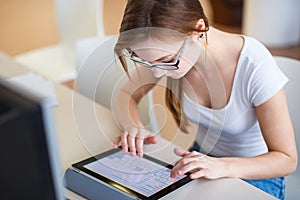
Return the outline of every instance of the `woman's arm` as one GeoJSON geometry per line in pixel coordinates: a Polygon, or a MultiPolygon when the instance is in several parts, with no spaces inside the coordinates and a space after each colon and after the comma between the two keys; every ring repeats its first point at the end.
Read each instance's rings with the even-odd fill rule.
{"type": "Polygon", "coordinates": [[[264,154],[259,156],[246,158],[236,157],[215,158],[203,155],[197,152],[184,152],[178,149],[174,150],[176,154],[184,157],[176,163],[171,173],[172,178],[192,170],[197,170],[190,176],[193,178],[205,177],[211,179],[225,177],[237,177],[245,179],[260,179],[284,176],[294,172],[297,166],[297,161],[298,159],[293,129],[288,110],[284,89],[282,89],[269,100],[256,108],[258,118],[261,130],[269,151],[264,154]]]}
{"type": "Polygon", "coordinates": [[[225,160],[226,163],[234,162],[228,165],[229,173],[233,176],[248,179],[259,179],[264,178],[284,176],[294,172],[297,166],[297,160],[298,160],[296,147],[293,127],[290,118],[287,104],[284,89],[282,89],[269,100],[256,108],[257,115],[262,133],[267,145],[269,152],[263,155],[252,158],[225,160]]]}
{"type": "Polygon", "coordinates": [[[130,74],[130,78],[121,86],[114,100],[113,104],[113,113],[115,118],[120,126],[122,130],[122,134],[116,138],[114,143],[116,148],[121,142],[123,151],[127,152],[129,147],[131,154],[135,155],[137,151],[139,156],[143,156],[143,143],[156,143],[156,138],[152,137],[150,132],[145,129],[140,119],[140,114],[138,110],[138,104],[142,97],[145,95],[155,86],[159,79],[156,79],[150,69],[142,68],[142,69],[130,74]]]}

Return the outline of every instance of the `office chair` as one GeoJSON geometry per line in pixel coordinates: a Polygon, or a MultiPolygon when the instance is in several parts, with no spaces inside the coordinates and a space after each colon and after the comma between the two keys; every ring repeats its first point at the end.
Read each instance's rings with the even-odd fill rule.
{"type": "MultiPolygon", "coordinates": [[[[78,68],[93,49],[95,49],[98,45],[112,37],[118,34],[119,27],[121,22],[127,1],[128,0],[96,0],[97,4],[92,3],[95,8],[96,13],[93,20],[97,20],[93,27],[96,29],[97,34],[93,35],[93,37],[89,37],[81,38],[76,41],[76,68],[78,68]]],[[[91,4],[90,2],[86,4],[91,4]]]]}
{"type": "MultiPolygon", "coordinates": [[[[300,88],[299,90],[300,82],[300,61],[286,57],[274,56],[275,59],[280,68],[283,72],[289,79],[290,81],[286,84],[285,88],[289,110],[294,129],[295,134],[296,142],[298,149],[298,155],[300,155],[300,114],[299,110],[300,106],[299,104],[300,88]]],[[[300,171],[299,160],[298,162],[298,167],[296,172],[286,177],[286,200],[294,200],[299,199],[300,193],[299,187],[300,181],[300,171]]]]}

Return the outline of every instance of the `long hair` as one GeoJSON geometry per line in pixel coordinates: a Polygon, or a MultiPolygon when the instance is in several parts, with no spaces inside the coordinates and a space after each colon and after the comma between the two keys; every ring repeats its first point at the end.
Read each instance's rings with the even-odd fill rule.
{"type": "MultiPolygon", "coordinates": [[[[120,30],[120,35],[117,43],[115,47],[115,52],[119,59],[126,73],[128,73],[128,69],[125,58],[122,53],[134,41],[145,39],[150,34],[147,30],[147,28],[160,28],[172,30],[186,35],[190,35],[194,32],[200,32],[195,26],[199,19],[203,19],[206,27],[205,32],[208,31],[209,25],[208,20],[199,1],[200,0],[128,0],[121,25],[120,30]],[[135,36],[129,36],[132,34],[126,34],[126,32],[133,30],[140,30],[135,36]]],[[[180,91],[181,81],[168,78],[165,96],[166,104],[181,131],[187,132],[185,126],[187,123],[183,115],[182,107],[180,102],[181,94],[177,98],[173,91],[180,91]]],[[[157,34],[153,37],[162,37],[162,34],[157,34]]]]}

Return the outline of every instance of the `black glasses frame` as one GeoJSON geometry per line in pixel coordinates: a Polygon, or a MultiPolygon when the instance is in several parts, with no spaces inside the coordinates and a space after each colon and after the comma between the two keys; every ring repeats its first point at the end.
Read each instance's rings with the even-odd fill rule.
{"type": "Polygon", "coordinates": [[[172,63],[162,63],[152,64],[146,61],[142,61],[135,58],[134,57],[135,52],[130,49],[126,49],[129,51],[130,55],[130,60],[132,60],[132,61],[140,64],[146,67],[151,68],[157,68],[165,70],[178,70],[179,68],[178,66],[183,53],[187,43],[187,38],[185,38],[185,39],[182,46],[176,61],[172,63]]]}

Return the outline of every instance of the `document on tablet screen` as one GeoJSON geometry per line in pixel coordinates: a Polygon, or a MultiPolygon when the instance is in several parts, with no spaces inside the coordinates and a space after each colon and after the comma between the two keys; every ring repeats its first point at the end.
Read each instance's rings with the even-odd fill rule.
{"type": "Polygon", "coordinates": [[[141,158],[137,156],[131,156],[130,153],[125,153],[120,151],[85,165],[84,167],[109,179],[141,194],[148,197],[163,189],[167,187],[173,183],[187,176],[186,175],[178,177],[175,179],[170,179],[170,169],[164,166],[154,162],[145,158],[141,158]]]}

